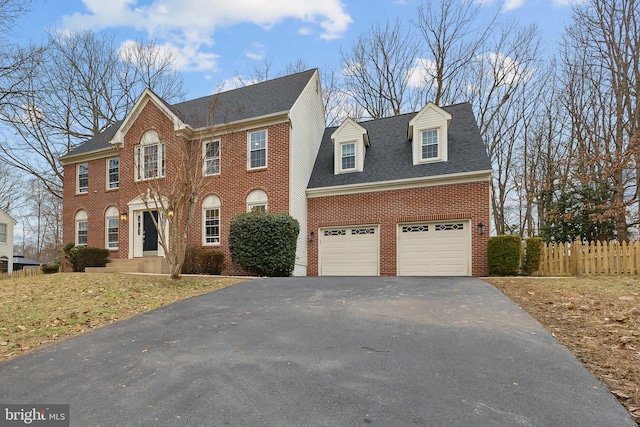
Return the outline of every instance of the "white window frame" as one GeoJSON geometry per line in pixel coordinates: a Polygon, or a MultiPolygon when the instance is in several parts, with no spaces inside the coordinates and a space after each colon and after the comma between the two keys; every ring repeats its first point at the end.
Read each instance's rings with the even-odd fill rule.
{"type": "Polygon", "coordinates": [[[0,223],[0,244],[7,244],[8,240],[8,224],[4,223],[0,223]]]}
{"type": "Polygon", "coordinates": [[[75,220],[75,242],[78,247],[84,246],[88,246],[88,217],[86,211],[81,210],[76,213],[75,220]],[[83,234],[85,241],[84,243],[80,243],[81,231],[83,234]]]}
{"type": "Polygon", "coordinates": [[[105,215],[105,248],[111,250],[119,250],[119,214],[118,210],[115,206],[111,206],[106,210],[105,215]],[[115,241],[110,241],[109,237],[115,234],[115,241]],[[115,222],[115,227],[109,225],[115,222]],[[114,227],[116,231],[111,231],[114,227]]]}
{"type": "Polygon", "coordinates": [[[355,141],[349,141],[351,142],[340,143],[340,171],[353,171],[357,169],[357,146],[355,141]],[[353,166],[345,168],[344,165],[344,159],[353,157],[353,166]],[[345,157],[345,147],[353,145],[353,151],[351,155],[345,157]]]}
{"type": "Polygon", "coordinates": [[[146,132],[142,137],[139,145],[135,149],[135,181],[141,181],[166,177],[165,176],[165,144],[159,140],[158,134],[155,131],[151,130],[146,132]],[[151,169],[147,166],[153,164],[149,160],[150,154],[147,154],[146,151],[156,148],[155,170],[151,174],[151,169]]]}
{"type": "Polygon", "coordinates": [[[252,170],[261,169],[267,168],[268,164],[268,129],[259,129],[261,130],[252,131],[247,133],[247,166],[248,170],[252,170]],[[257,166],[252,166],[252,157],[253,153],[257,153],[259,151],[264,151],[264,164],[257,166]],[[258,145],[256,149],[256,142],[253,142],[252,137],[260,133],[264,133],[264,147],[259,146],[258,145]]]}
{"type": "Polygon", "coordinates": [[[120,166],[119,157],[114,157],[106,159],[106,189],[109,190],[119,189],[120,177],[120,166]],[[115,182],[111,182],[112,171],[111,164],[112,161],[117,161],[118,165],[116,170],[113,174],[117,174],[117,178],[115,182]]]}
{"type": "Polygon", "coordinates": [[[221,239],[221,220],[220,199],[216,196],[210,195],[203,200],[202,209],[202,242],[203,246],[219,246],[221,239]],[[207,223],[207,211],[217,211],[217,222],[210,224],[207,223]],[[207,227],[217,227],[217,235],[213,234],[209,235],[207,232],[207,227]]]}
{"type": "Polygon", "coordinates": [[[203,142],[203,174],[206,176],[214,176],[220,174],[221,166],[221,157],[220,153],[221,141],[220,139],[214,139],[212,140],[203,142]],[[208,146],[214,143],[218,144],[217,154],[212,157],[207,157],[208,151],[208,146]],[[213,173],[208,173],[209,169],[217,161],[217,171],[211,172],[213,173]]]}
{"type": "Polygon", "coordinates": [[[440,136],[439,128],[433,128],[431,129],[425,129],[420,131],[420,157],[421,161],[430,161],[437,160],[441,159],[441,155],[440,136]],[[435,146],[436,150],[436,155],[427,157],[424,156],[424,149],[431,146],[435,146]],[[429,140],[425,141],[425,134],[429,139],[429,134],[431,134],[434,133],[436,139],[435,143],[429,140]]]}
{"type": "Polygon", "coordinates": [[[268,211],[268,197],[266,193],[262,190],[253,190],[247,197],[246,201],[247,207],[247,212],[253,212],[257,211],[264,212],[268,211]]]}
{"type": "Polygon", "coordinates": [[[76,181],[77,185],[76,190],[77,194],[88,194],[89,178],[89,164],[86,162],[84,163],[77,164],[76,169],[76,181]],[[81,175],[81,170],[83,167],[87,170],[85,173],[81,175]],[[86,185],[81,185],[81,180],[86,180],[86,185]]]}

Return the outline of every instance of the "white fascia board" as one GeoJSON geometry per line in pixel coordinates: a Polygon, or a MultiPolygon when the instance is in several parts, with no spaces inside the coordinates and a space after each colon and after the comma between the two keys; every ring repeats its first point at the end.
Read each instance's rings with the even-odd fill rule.
{"type": "Polygon", "coordinates": [[[398,180],[356,184],[326,187],[312,188],[306,190],[307,198],[313,198],[363,193],[399,190],[426,187],[488,181],[491,182],[492,174],[492,170],[478,171],[428,177],[411,178],[398,180]]]}
{"type": "Polygon", "coordinates": [[[69,155],[59,158],[59,162],[64,166],[64,165],[93,160],[97,159],[110,157],[116,155],[117,155],[118,151],[116,147],[112,147],[104,148],[69,156],[69,155]]]}

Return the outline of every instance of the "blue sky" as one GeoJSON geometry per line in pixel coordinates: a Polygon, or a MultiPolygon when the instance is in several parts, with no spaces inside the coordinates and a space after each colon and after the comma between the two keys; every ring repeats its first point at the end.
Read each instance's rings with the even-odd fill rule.
{"type": "MultiPolygon", "coordinates": [[[[118,44],[131,40],[147,40],[153,38],[157,44],[176,53],[178,68],[184,77],[187,100],[214,93],[219,84],[237,74],[246,76],[252,68],[264,62],[264,58],[272,58],[272,76],[284,68],[286,64],[301,59],[310,67],[339,67],[340,49],[348,49],[362,32],[366,32],[373,22],[399,17],[408,25],[415,16],[420,0],[63,0],[33,0],[32,11],[20,21],[15,34],[24,40],[39,41],[43,39],[45,28],[110,30],[115,33],[118,44]]],[[[579,0],[508,0],[502,3],[492,0],[481,0],[483,14],[491,14],[500,9],[503,18],[516,20],[524,24],[536,21],[545,37],[547,52],[553,52],[565,24],[570,17],[572,3],[579,0]]]]}

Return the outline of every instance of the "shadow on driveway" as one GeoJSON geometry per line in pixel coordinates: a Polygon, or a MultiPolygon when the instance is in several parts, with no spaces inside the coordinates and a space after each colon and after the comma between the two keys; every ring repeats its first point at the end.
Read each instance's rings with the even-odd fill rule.
{"type": "Polygon", "coordinates": [[[212,293],[184,300],[36,351],[0,365],[0,403],[69,403],[72,426],[357,426],[362,425],[395,426],[636,426],[627,412],[601,384],[543,327],[489,284],[475,278],[408,278],[392,277],[258,279],[245,282],[212,293]]]}

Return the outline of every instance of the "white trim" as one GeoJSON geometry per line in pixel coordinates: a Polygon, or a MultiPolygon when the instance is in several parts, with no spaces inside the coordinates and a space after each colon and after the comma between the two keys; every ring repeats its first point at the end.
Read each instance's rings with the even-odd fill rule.
{"type": "Polygon", "coordinates": [[[251,131],[247,131],[247,170],[257,170],[266,169],[268,166],[268,145],[269,135],[268,128],[263,128],[261,129],[256,129],[251,131]],[[265,163],[263,166],[251,167],[251,135],[260,132],[265,132],[265,145],[264,149],[265,153],[265,163]]]}
{"type": "Polygon", "coordinates": [[[81,163],[77,163],[76,166],[76,193],[77,195],[84,194],[88,194],[89,190],[89,163],[87,162],[83,162],[81,163]],[[86,191],[80,191],[80,168],[86,165],[87,173],[87,184],[86,191]]]}
{"type": "Polygon", "coordinates": [[[221,162],[221,138],[217,137],[219,138],[214,138],[203,141],[202,146],[202,156],[203,160],[202,169],[203,176],[215,176],[220,175],[222,163],[221,162]],[[218,151],[217,155],[218,163],[218,173],[206,174],[207,168],[207,159],[206,155],[207,151],[207,144],[213,143],[218,141],[218,151]]]}
{"type": "Polygon", "coordinates": [[[491,181],[492,170],[486,170],[482,171],[469,172],[429,177],[422,177],[388,181],[372,182],[348,185],[313,188],[306,190],[307,198],[312,198],[373,192],[378,192],[416,188],[457,184],[475,182],[491,181]]]}
{"type": "Polygon", "coordinates": [[[358,170],[357,165],[358,167],[357,145],[357,141],[346,141],[339,143],[338,158],[339,156],[338,163],[338,169],[339,173],[347,173],[354,172],[358,170]],[[353,145],[353,157],[354,163],[353,167],[349,168],[342,168],[343,161],[342,163],[343,157],[343,147],[346,145],[353,145]]]}
{"type": "Polygon", "coordinates": [[[121,176],[120,171],[120,164],[119,160],[120,160],[119,156],[113,156],[115,157],[111,157],[105,158],[106,174],[106,178],[105,189],[108,191],[118,190],[120,187],[121,176]],[[110,187],[110,170],[109,165],[110,161],[115,159],[118,159],[118,186],[116,187],[110,187]]]}
{"type": "Polygon", "coordinates": [[[208,246],[217,247],[221,245],[222,230],[221,215],[221,203],[220,198],[216,195],[209,195],[203,199],[201,207],[201,217],[202,229],[201,242],[202,246],[208,246]],[[218,242],[208,243],[206,241],[206,210],[211,210],[216,208],[218,211],[218,242]]]}

